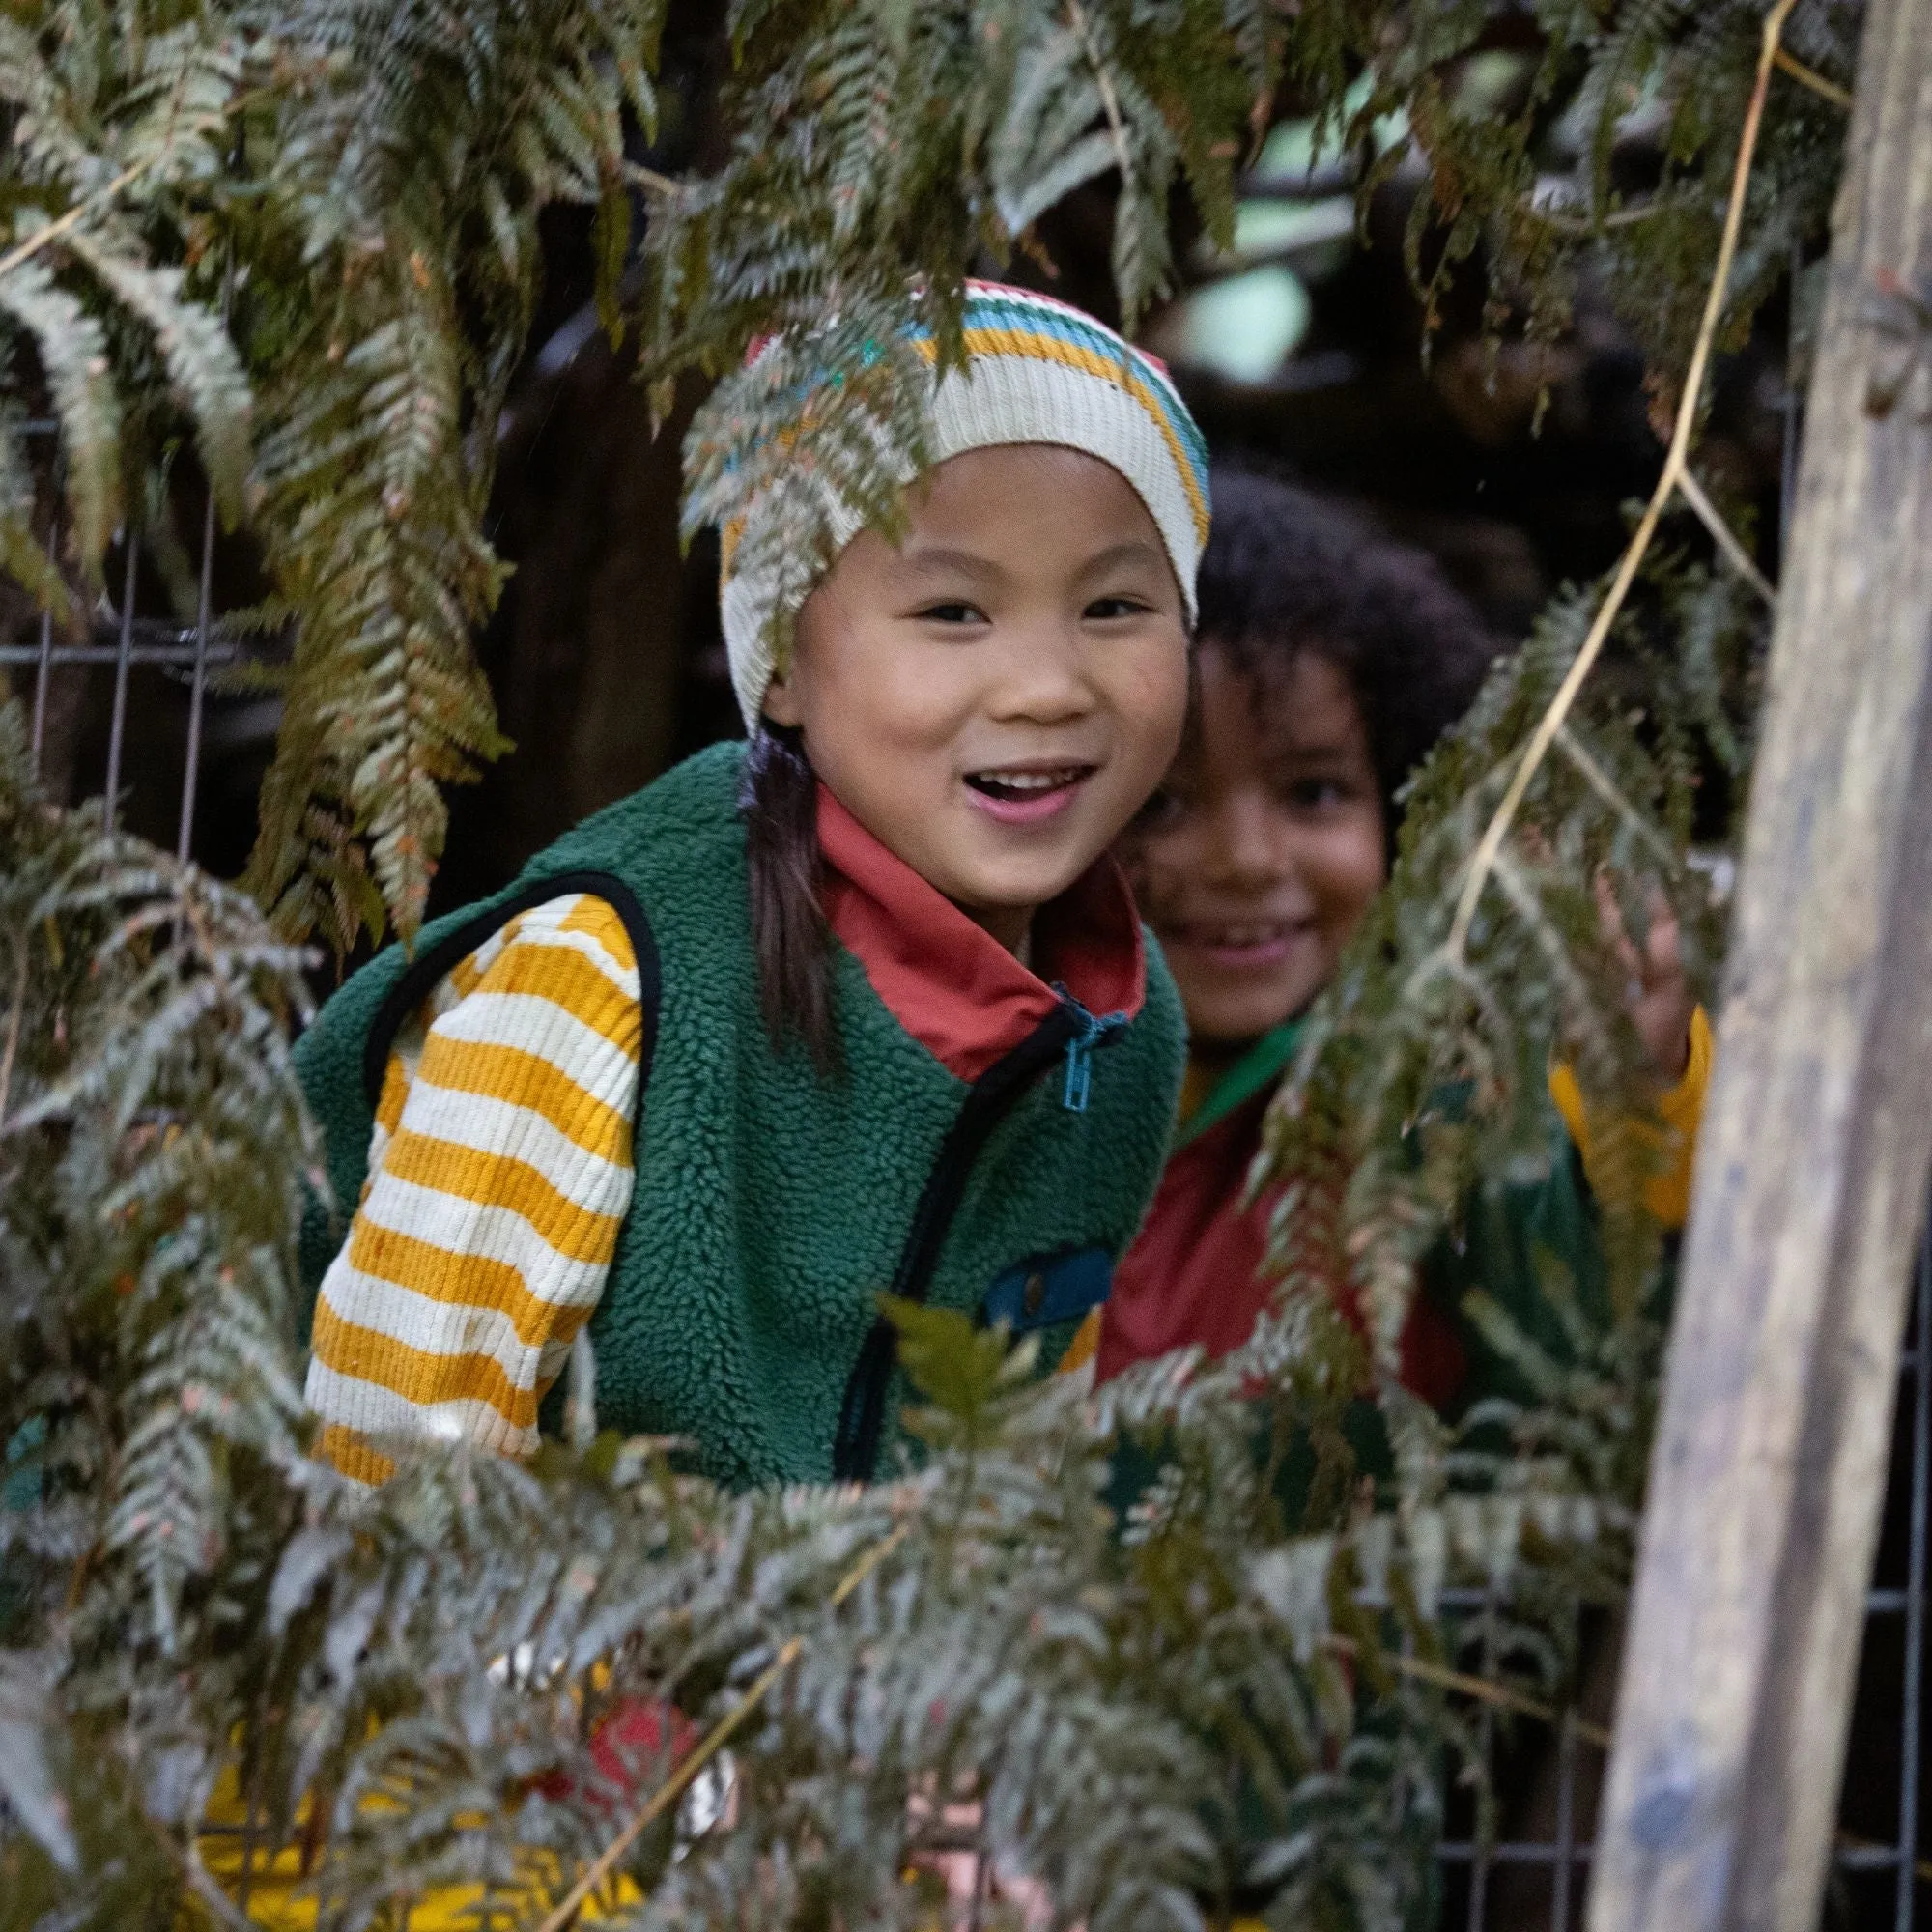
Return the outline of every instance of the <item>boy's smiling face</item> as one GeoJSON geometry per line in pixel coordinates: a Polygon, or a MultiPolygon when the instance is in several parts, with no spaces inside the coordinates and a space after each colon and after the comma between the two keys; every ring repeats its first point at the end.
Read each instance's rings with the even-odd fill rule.
{"type": "Polygon", "coordinates": [[[1179,739],[1187,702],[1187,638],[1181,596],[1156,527],[1133,487],[1107,463],[1065,447],[1027,444],[971,450],[937,466],[908,498],[908,530],[897,548],[871,530],[855,537],[800,611],[792,667],[769,688],[764,712],[777,724],[800,727],[812,767],[837,798],[875,838],[1010,948],[1024,940],[1033,911],[1065,891],[1100,856],[1160,781],[1179,739]]]}
{"type": "Polygon", "coordinates": [[[1199,709],[1178,761],[1123,848],[1144,915],[1158,936],[1184,1002],[1192,1039],[1211,1047],[1237,1048],[1301,1011],[1334,974],[1340,955],[1386,877],[1385,815],[1360,710],[1345,675],[1313,649],[1303,650],[1265,691],[1234,669],[1209,639],[1199,650],[1199,709]]]}

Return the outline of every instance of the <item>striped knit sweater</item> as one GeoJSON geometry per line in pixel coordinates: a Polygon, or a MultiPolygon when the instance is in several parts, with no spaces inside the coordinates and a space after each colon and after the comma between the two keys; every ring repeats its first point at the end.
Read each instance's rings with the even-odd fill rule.
{"type": "Polygon", "coordinates": [[[638,966],[620,918],[604,899],[569,893],[516,917],[445,976],[390,1053],[370,1149],[369,1175],[345,1245],[324,1277],[314,1323],[306,1401],[323,1425],[320,1449],[342,1471],[380,1482],[393,1467],[365,1435],[459,1435],[511,1453],[535,1447],[538,1406],[600,1297],[633,1188],[633,1132],[642,1021],[638,966]]]}

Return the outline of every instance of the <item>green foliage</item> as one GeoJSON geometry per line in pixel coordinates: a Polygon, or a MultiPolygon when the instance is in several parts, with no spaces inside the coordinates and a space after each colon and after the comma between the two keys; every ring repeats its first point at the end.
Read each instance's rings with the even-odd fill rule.
{"type": "MultiPolygon", "coordinates": [[[[1526,11],[1468,3],[1414,8],[1321,0],[1302,11],[1289,65],[1335,119],[1337,139],[1365,145],[1382,117],[1400,114],[1427,165],[1427,189],[1412,205],[1407,240],[1409,269],[1431,302],[1483,251],[1489,327],[1552,341],[1569,324],[1574,297],[1585,277],[1608,294],[1662,383],[1686,363],[1710,276],[1767,9],[1753,0],[1691,7],[1679,0],[1540,1],[1526,11]],[[1344,100],[1344,82],[1359,66],[1374,86],[1344,100]]],[[[1823,236],[1846,130],[1842,108],[1780,76],[1770,101],[1739,263],[1731,281],[1722,346],[1738,347],[1758,308],[1786,279],[1793,253],[1823,236]]],[[[1813,0],[1793,14],[1783,43],[1836,84],[1849,86],[1861,10],[1813,0]]],[[[1407,149],[1386,144],[1370,179],[1387,178],[1406,164],[1407,149]]]]}
{"type": "MultiPolygon", "coordinates": [[[[1309,1191],[1322,1176],[1347,1178],[1331,1246],[1350,1290],[1359,1296],[1384,1367],[1392,1367],[1423,1256],[1457,1227],[1472,1188],[1534,1177],[1552,1159],[1548,1077],[1553,1052],[1570,1063],[1583,1091],[1605,1115],[1643,1116],[1651,1078],[1624,1000],[1622,971],[1605,940],[1595,882],[1612,881],[1627,928],[1640,935],[1662,911],[1678,921],[1691,982],[1709,999],[1720,934],[1706,877],[1686,863],[1701,736],[1734,752],[1738,728],[1721,702],[1699,714],[1691,694],[1707,692],[1701,660],[1683,683],[1653,670],[1651,703],[1637,707],[1613,678],[1588,687],[1532,784],[1460,957],[1448,940],[1468,857],[1500,801],[1522,745],[1571,666],[1598,603],[1596,589],[1559,596],[1520,649],[1498,665],[1468,715],[1411,780],[1393,876],[1312,1016],[1297,1070],[1269,1119],[1269,1161],[1292,1184],[1276,1223],[1282,1241],[1305,1240],[1309,1191]]],[[[1598,1171],[1598,1205],[1613,1306],[1627,1321],[1644,1321],[1659,1235],[1639,1197],[1658,1151],[1630,1136],[1612,1147],[1626,1172],[1598,1171]]],[[[1723,580],[1661,566],[1654,607],[1622,620],[1634,663],[1662,611],[1686,605],[1709,633],[1744,628],[1735,592],[1723,580]]]]}
{"type": "MultiPolygon", "coordinates": [[[[271,586],[259,619],[293,631],[286,719],[249,883],[294,933],[322,926],[339,946],[392,916],[406,933],[418,923],[446,823],[442,790],[504,748],[469,645],[503,575],[482,529],[498,411],[525,340],[541,267],[536,219],[556,199],[599,204],[621,252],[622,113],[650,123],[659,10],[654,0],[470,6],[342,0],[296,7],[53,0],[14,9],[0,28],[0,97],[11,125],[0,204],[17,249],[0,276],[10,393],[48,405],[59,420],[68,568],[83,591],[98,578],[108,540],[189,436],[227,519],[246,518],[271,586]]],[[[30,589],[54,601],[33,561],[52,514],[50,467],[28,462],[13,416],[0,423],[0,548],[30,589]]]]}
{"type": "Polygon", "coordinates": [[[344,944],[385,904],[405,934],[419,922],[446,824],[441,790],[503,749],[469,639],[494,603],[503,573],[483,531],[498,412],[526,333],[540,268],[537,216],[553,201],[610,205],[622,156],[622,110],[651,123],[658,0],[587,0],[565,8],[513,0],[451,7],[435,0],[324,0],[317,5],[240,7],[233,23],[290,78],[245,117],[253,202],[239,213],[236,245],[251,273],[237,314],[262,390],[259,529],[276,589],[271,611],[294,621],[296,646],[278,758],[267,783],[252,885],[293,931],[322,924],[344,944]],[[364,885],[364,847],[381,901],[364,885]]]}
{"type": "MultiPolygon", "coordinates": [[[[231,514],[240,504],[247,464],[249,396],[242,360],[208,298],[209,286],[180,266],[188,252],[183,237],[156,262],[153,225],[205,189],[222,172],[228,104],[241,74],[231,51],[210,43],[189,12],[164,12],[134,33],[111,6],[12,11],[0,29],[0,98],[12,126],[0,199],[16,250],[0,286],[12,392],[26,388],[25,359],[34,357],[58,422],[71,509],[71,562],[84,581],[94,579],[122,507],[127,472],[157,457],[166,437],[191,425],[207,474],[231,514]],[[63,232],[27,255],[36,236],[59,222],[63,232]]],[[[35,505],[31,493],[10,497],[0,515],[28,525],[35,505]]]]}
{"type": "MultiPolygon", "coordinates": [[[[1593,890],[1601,870],[1638,927],[1662,891],[1709,980],[1716,917],[1685,856],[1698,764],[1747,769],[1758,623],[1730,580],[1665,554],[1534,782],[1461,951],[1447,943],[1470,854],[1590,620],[1592,594],[1566,592],[1414,783],[1394,882],[1326,999],[1268,1128],[1280,1293],[1250,1346],[1226,1361],[1153,1364],[1087,1398],[951,1321],[899,1310],[924,1458],[871,1491],[723,1496],[680,1474],[662,1446],[597,1440],[590,1416],[527,1468],[439,1444],[395,1445],[397,1477],[369,1493],[308,1460],[298,1385],[292,1233],[312,1155],[284,1044],[302,999],[298,962],[240,896],[33,796],[14,721],[0,726],[0,1930],[231,1915],[204,1821],[234,1796],[260,1853],[286,1852],[329,1928],[401,1925],[415,1898],[467,1883],[478,1923],[534,1925],[638,1803],[601,1722],[628,1704],[718,1720],[795,1637],[799,1660],[733,1737],[733,1823],[646,1830],[620,1862],[633,1925],[929,1923],[907,1863],[960,1838],[1044,1886],[1061,1923],[1206,1924],[1252,1889],[1276,1925],[1397,1926],[1424,1918],[1441,1786],[1468,1734],[1428,1670],[1472,1664],[1547,1698],[1561,1691],[1577,1607],[1622,1587],[1662,1347],[1658,1232],[1638,1208],[1642,1143],[1600,1190],[1608,1312],[1548,1268],[1550,1335],[1473,1304],[1524,1393],[1447,1429],[1390,1374],[1421,1257],[1457,1233],[1471,1196],[1542,1168],[1551,1051],[1612,1111],[1646,1098],[1593,890]],[[1474,1627],[1443,1607],[1456,1583],[1489,1599],[1474,1627]],[[1354,1446],[1369,1409],[1386,1464],[1354,1446]]],[[[624,162],[623,116],[649,124],[657,12],[629,0],[21,1],[0,19],[1,207],[14,245],[0,265],[0,563],[60,612],[92,596],[113,530],[191,443],[225,510],[251,529],[295,652],[252,884],[287,931],[415,924],[442,834],[441,790],[499,746],[468,641],[502,575],[482,526],[497,416],[532,312],[540,212],[560,199],[595,208],[601,315],[634,331],[649,380],[716,379],[687,449],[692,524],[765,511],[738,534],[801,593],[843,508],[888,523],[923,446],[922,367],[888,326],[912,276],[944,355],[957,357],[960,277],[1039,250],[1032,223],[1076,185],[1112,183],[1115,278],[1130,318],[1167,283],[1170,194],[1182,182],[1225,245],[1237,163],[1284,82],[1352,145],[1401,116],[1382,171],[1426,163],[1410,263],[1426,290],[1486,264],[1492,327],[1553,334],[1585,275],[1627,310],[1668,394],[1707,279],[1762,14],[1753,1],[1360,5],[1354,0],[741,0],[719,168],[667,183],[624,162]],[[622,310],[635,186],[642,193],[641,295],[622,310]],[[59,476],[25,440],[34,412],[59,421],[59,476]],[[1513,48],[1513,94],[1475,86],[1513,48]],[[789,332],[751,370],[750,338],[789,332]]],[[[1824,219],[1837,166],[1838,110],[1778,79],[1725,323],[1732,341],[1824,219]]],[[[1793,15],[1793,51],[1842,81],[1857,12],[1818,2],[1793,15]]],[[[639,1746],[627,1773],[654,1784],[667,1753],[639,1746]]]]}
{"type": "MultiPolygon", "coordinates": [[[[1129,324],[1171,284],[1170,199],[1181,181],[1218,242],[1231,243],[1236,173],[1283,79],[1304,90],[1347,145],[1405,124],[1363,183],[1427,157],[1410,231],[1411,267],[1432,296],[1485,250],[1492,327],[1559,331],[1581,275],[1612,289],[1668,387],[1701,298],[1757,39],[1755,4],[1539,5],[1530,45],[1512,9],[1320,1],[1289,13],[1255,0],[805,0],[736,8],[724,156],[715,171],[667,182],[625,161],[624,120],[651,127],[660,1],[229,0],[34,0],[0,22],[0,99],[14,130],[0,173],[0,211],[17,244],[0,276],[10,394],[59,418],[65,573],[85,602],[126,506],[162,499],[174,453],[190,439],[225,510],[253,528],[270,587],[259,618],[292,634],[283,728],[249,883],[290,934],[415,927],[446,828],[442,792],[504,748],[469,642],[503,577],[483,526],[499,407],[523,348],[541,268],[537,216],[557,201],[594,208],[599,313],[613,335],[632,325],[660,401],[684,373],[717,382],[691,433],[687,526],[731,523],[762,493],[745,562],[778,572],[777,643],[847,511],[888,525],[923,449],[922,367],[890,327],[915,279],[947,359],[957,359],[960,279],[1040,252],[1034,222],[1083,183],[1114,188],[1114,278],[1129,324]],[[641,290],[627,323],[620,289],[636,226],[642,192],[641,290]],[[777,328],[794,332],[786,352],[741,370],[747,343],[777,328]],[[1633,146],[1655,181],[1625,185],[1633,146]]],[[[1835,171],[1841,110],[1783,81],[1773,99],[1726,327],[1732,341],[1823,222],[1835,171]]],[[[0,415],[0,560],[66,617],[73,604],[44,557],[56,476],[22,445],[20,408],[0,415]]],[[[1828,74],[1847,71],[1856,10],[1817,2],[1793,18],[1792,44],[1828,74]]]]}
{"type": "Polygon", "coordinates": [[[14,1816],[0,1835],[0,1927],[101,1926],[199,1901],[219,1918],[237,1849],[205,1824],[247,1817],[258,1857],[300,1855],[326,1927],[389,1924],[440,1886],[474,1885],[478,1920],[534,1925],[668,1763],[661,1744],[597,1742],[610,1712],[668,1701],[701,1724],[721,1717],[791,1636],[800,1661],[734,1740],[730,1827],[645,1832],[621,1865],[631,1925],[927,1921],[908,1862],[955,1840],[962,1803],[976,1848],[1048,1887],[1061,1923],[1197,1926],[1248,1888],[1271,1891],[1276,1922],[1401,1926],[1424,1899],[1447,1731],[1439,1694],[1396,1667],[1401,1646],[1437,1657],[1443,1586],[1508,1578],[1538,1549],[1584,1551],[1608,1520],[1558,1454],[1456,1473],[1419,1413],[1409,1475],[1374,1480],[1347,1445],[1362,1346],[1325,1299],[1293,1299],[1236,1357],[1154,1364],[1090,1397],[952,1316],[895,1309],[923,1396],[923,1460],[874,1489],[724,1495],[675,1472],[652,1443],[550,1447],[530,1469],[463,1447],[393,1444],[399,1473],[371,1492],[306,1459],[292,1299],[294,1232],[312,1151],[284,1041],[302,998],[296,961],[239,895],[33,796],[14,712],[0,714],[0,971],[9,1050],[0,1107],[0,1430],[9,1468],[0,1520],[0,1781],[14,1816]],[[1321,1474],[1297,1495],[1282,1471],[1306,1443],[1321,1474]],[[1121,1530],[1107,1494],[1139,1483],[1121,1530]]]}

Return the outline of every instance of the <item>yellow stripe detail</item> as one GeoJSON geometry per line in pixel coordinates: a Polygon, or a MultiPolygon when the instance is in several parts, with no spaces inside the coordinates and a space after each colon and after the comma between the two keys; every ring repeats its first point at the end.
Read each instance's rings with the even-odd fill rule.
{"type": "Polygon", "coordinates": [[[588,1305],[549,1302],[529,1291],[520,1270],[510,1264],[488,1257],[452,1253],[414,1236],[357,1218],[349,1248],[349,1264],[359,1273],[410,1291],[445,1306],[497,1313],[507,1318],[524,1346],[540,1348],[549,1341],[570,1341],[590,1312],[588,1305]]]}
{"type": "Polygon", "coordinates": [[[458,963],[432,993],[421,1013],[425,1029],[430,1024],[436,992],[447,986],[459,999],[465,997],[483,982],[487,968],[478,962],[488,952],[493,964],[520,936],[529,912],[526,910],[517,914],[458,963]]]}
{"type": "Polygon", "coordinates": [[[335,1373],[376,1384],[416,1406],[462,1400],[484,1402],[519,1431],[534,1427],[538,1406],[537,1392],[515,1387],[494,1357],[473,1350],[447,1354],[420,1350],[340,1318],[325,1299],[317,1307],[311,1347],[316,1357],[335,1373]]]}
{"type": "Polygon", "coordinates": [[[386,1132],[393,1133],[400,1122],[408,1094],[409,1078],[401,1054],[392,1051],[387,1059],[383,1085],[375,1116],[376,1121],[386,1132]]]}
{"type": "Polygon", "coordinates": [[[624,1052],[633,1063],[638,1059],[640,1025],[639,1002],[619,986],[588,957],[571,947],[528,944],[506,952],[483,974],[477,989],[485,993],[526,996],[548,1000],[624,1052]]]}
{"type": "Polygon", "coordinates": [[[384,1154],[384,1172],[402,1180],[474,1204],[501,1208],[521,1215],[552,1249],[575,1262],[607,1262],[614,1248],[621,1220],[582,1208],[566,1198],[538,1168],[523,1160],[421,1134],[406,1127],[399,1132],[384,1154]]]}
{"type": "Polygon", "coordinates": [[[544,1058],[524,1049],[492,1042],[458,1040],[441,1034],[431,1034],[418,1070],[418,1078],[448,1091],[470,1093],[526,1108],[542,1117],[580,1149],[619,1165],[631,1164],[631,1120],[585,1092],[544,1058]]]}
{"type": "Polygon", "coordinates": [[[629,932],[615,909],[605,899],[587,894],[581,896],[573,909],[557,929],[561,932],[582,933],[592,938],[623,971],[634,971],[637,963],[629,932]]]}
{"type": "Polygon", "coordinates": [[[1075,1373],[1096,1357],[1102,1329],[1103,1309],[1095,1306],[1085,1318],[1071,1340],[1057,1368],[1057,1373],[1075,1373]]]}
{"type": "Polygon", "coordinates": [[[382,1485],[395,1472],[393,1461],[373,1448],[360,1432],[340,1424],[327,1424],[322,1431],[316,1444],[316,1454],[342,1474],[372,1486],[382,1485]]]}
{"type": "MultiPolygon", "coordinates": [[[[1209,526],[1208,502],[1195,477],[1191,458],[1171,424],[1159,397],[1152,392],[1132,361],[1103,355],[1042,333],[1020,329],[982,327],[966,328],[963,337],[968,355],[1000,355],[1050,361],[1122,384],[1152,417],[1166,444],[1186,494],[1198,541],[1206,542],[1209,526]]],[[[937,345],[922,338],[919,347],[928,361],[937,361],[937,345]]]]}
{"type": "Polygon", "coordinates": [[[1548,1074],[1548,1091],[1584,1163],[1586,1176],[1599,1198],[1626,1203],[1633,1167],[1642,1172],[1639,1197],[1649,1213],[1666,1230],[1681,1229],[1688,1220],[1702,1109],[1714,1059],[1714,1038],[1708,1016],[1701,1006],[1693,1009],[1690,1025],[1690,1054],[1685,1071],[1676,1084],[1658,1098],[1653,1120],[1593,1113],[1569,1064],[1556,1063],[1548,1074]]]}

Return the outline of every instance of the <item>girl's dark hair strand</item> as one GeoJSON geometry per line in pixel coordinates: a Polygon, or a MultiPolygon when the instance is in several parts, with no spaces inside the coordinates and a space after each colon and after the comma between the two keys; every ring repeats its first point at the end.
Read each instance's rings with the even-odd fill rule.
{"type": "Polygon", "coordinates": [[[791,1035],[800,1038],[822,1073],[836,1072],[840,1059],[836,1026],[828,926],[821,900],[822,858],[816,831],[816,780],[797,731],[762,721],[747,746],[738,805],[745,823],[750,915],[763,1016],[775,1049],[782,1049],[791,1035]]]}

